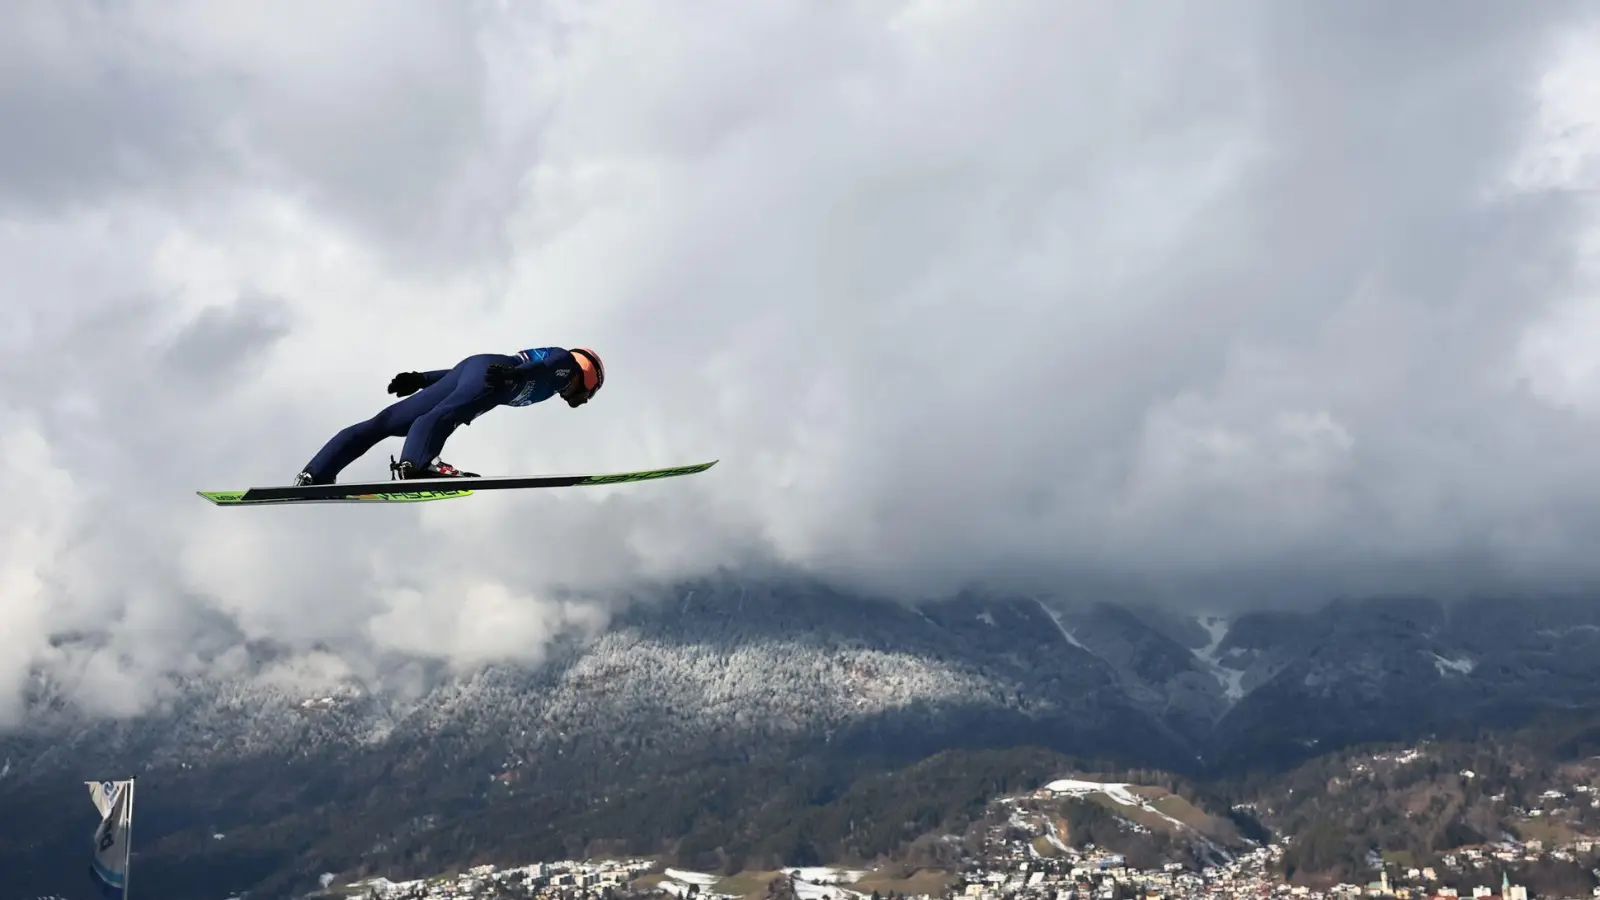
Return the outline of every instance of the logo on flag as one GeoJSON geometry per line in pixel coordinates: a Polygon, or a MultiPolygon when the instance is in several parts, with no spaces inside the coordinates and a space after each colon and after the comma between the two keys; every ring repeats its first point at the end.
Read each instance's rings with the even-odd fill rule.
{"type": "Polygon", "coordinates": [[[125,781],[86,782],[93,802],[102,818],[93,835],[93,855],[89,870],[104,895],[115,900],[126,900],[127,892],[134,782],[131,778],[125,781]]]}

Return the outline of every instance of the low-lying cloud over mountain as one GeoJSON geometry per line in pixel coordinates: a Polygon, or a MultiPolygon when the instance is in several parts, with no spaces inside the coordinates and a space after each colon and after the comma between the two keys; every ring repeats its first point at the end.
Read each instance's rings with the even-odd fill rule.
{"type": "MultiPolygon", "coordinates": [[[[1130,596],[1320,600],[1346,590],[1581,589],[1596,576],[1600,370],[1596,368],[1593,87],[1600,42],[1592,7],[1575,3],[1327,6],[1013,3],[353,5],[100,4],[70,1],[13,5],[1,30],[0,264],[8,321],[0,353],[0,723],[15,722],[36,672],[109,712],[137,710],[162,695],[165,674],[227,669],[252,639],[322,651],[357,671],[394,652],[460,663],[539,659],[552,635],[596,633],[629,585],[745,565],[780,564],[910,598],[1001,578],[1130,596]],[[596,346],[607,358],[609,384],[593,405],[496,411],[457,433],[444,457],[481,473],[607,470],[723,459],[691,480],[581,491],[505,494],[418,508],[218,511],[192,491],[287,481],[330,434],[382,407],[394,371],[445,367],[471,353],[551,344],[596,346]]],[[[346,472],[381,478],[387,445],[346,472]]]]}

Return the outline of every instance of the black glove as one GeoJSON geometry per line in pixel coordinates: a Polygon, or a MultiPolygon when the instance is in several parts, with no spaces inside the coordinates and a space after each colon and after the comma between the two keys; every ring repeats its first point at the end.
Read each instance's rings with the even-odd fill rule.
{"type": "Polygon", "coordinates": [[[407,396],[420,390],[427,386],[426,377],[420,372],[403,372],[396,375],[388,385],[387,392],[395,394],[402,397],[407,396]]]}
{"type": "Polygon", "coordinates": [[[517,366],[500,363],[494,363],[488,367],[485,378],[486,384],[492,389],[498,389],[503,388],[517,381],[522,374],[517,366]]]}

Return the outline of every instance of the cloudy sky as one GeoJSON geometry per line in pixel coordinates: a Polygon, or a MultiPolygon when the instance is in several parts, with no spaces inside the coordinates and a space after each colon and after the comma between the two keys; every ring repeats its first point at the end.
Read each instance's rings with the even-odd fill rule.
{"type": "MultiPolygon", "coordinates": [[[[227,647],[254,639],[454,660],[536,659],[549,634],[603,626],[606,594],[632,584],[766,560],[913,598],[1000,576],[1059,585],[1141,585],[1176,602],[1213,603],[1242,596],[1320,599],[1345,590],[1570,589],[1600,576],[1600,302],[1596,293],[1600,38],[1593,4],[1228,2],[1205,5],[988,0],[274,3],[21,1],[0,13],[0,295],[0,722],[15,721],[30,672],[54,672],[109,709],[134,709],[172,672],[204,672],[227,647]],[[443,458],[485,474],[604,471],[722,459],[704,476],[616,488],[494,494],[420,507],[217,510],[192,492],[287,482],[329,435],[383,407],[395,371],[447,367],[465,355],[548,345],[591,345],[605,354],[610,382],[594,404],[498,410],[456,434],[443,458]]],[[[384,477],[393,440],[347,470],[345,478],[384,477]]]]}

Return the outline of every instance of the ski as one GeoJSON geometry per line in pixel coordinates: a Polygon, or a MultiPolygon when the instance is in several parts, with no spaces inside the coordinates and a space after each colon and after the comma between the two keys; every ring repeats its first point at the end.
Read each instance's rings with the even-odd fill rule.
{"type": "Polygon", "coordinates": [[[320,485],[254,487],[241,491],[196,491],[200,496],[219,506],[248,506],[295,503],[320,503],[423,502],[469,496],[477,491],[618,484],[695,474],[711,468],[718,460],[693,465],[607,474],[480,477],[458,477],[320,485]]]}

